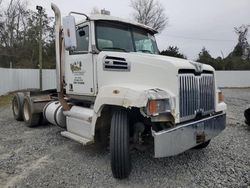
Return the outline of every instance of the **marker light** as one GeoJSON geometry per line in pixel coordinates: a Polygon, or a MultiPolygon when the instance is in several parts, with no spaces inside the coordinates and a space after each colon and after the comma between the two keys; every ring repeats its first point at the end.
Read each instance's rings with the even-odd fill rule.
{"type": "Polygon", "coordinates": [[[170,100],[168,99],[158,99],[154,100],[149,100],[147,106],[147,114],[150,115],[157,115],[161,113],[170,112],[171,110],[170,104],[170,100]]]}
{"type": "Polygon", "coordinates": [[[221,90],[220,92],[219,90],[218,95],[218,102],[220,103],[224,102],[224,96],[221,90]]]}

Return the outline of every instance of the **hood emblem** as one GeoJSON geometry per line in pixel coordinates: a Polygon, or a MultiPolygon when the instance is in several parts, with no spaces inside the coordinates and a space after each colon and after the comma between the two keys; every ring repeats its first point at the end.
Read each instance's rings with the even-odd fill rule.
{"type": "Polygon", "coordinates": [[[190,61],[191,64],[195,67],[195,71],[198,73],[202,73],[203,69],[203,64],[201,63],[190,61]]]}

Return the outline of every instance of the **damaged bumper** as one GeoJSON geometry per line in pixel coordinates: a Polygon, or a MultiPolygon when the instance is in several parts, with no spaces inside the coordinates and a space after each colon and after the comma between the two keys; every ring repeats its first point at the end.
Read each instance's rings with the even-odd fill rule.
{"type": "Polygon", "coordinates": [[[152,130],[152,134],[154,138],[154,144],[155,156],[156,158],[165,157],[176,155],[181,153],[211,139],[216,136],[225,129],[226,125],[226,114],[224,113],[193,122],[188,123],[179,125],[177,127],[162,131],[156,132],[152,130]]]}

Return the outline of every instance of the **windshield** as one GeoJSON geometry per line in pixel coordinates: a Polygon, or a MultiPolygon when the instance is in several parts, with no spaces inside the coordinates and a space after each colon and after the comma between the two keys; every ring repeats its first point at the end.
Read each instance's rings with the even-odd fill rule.
{"type": "Polygon", "coordinates": [[[154,35],[150,34],[147,30],[139,28],[136,27],[131,25],[114,22],[104,21],[100,21],[96,22],[96,40],[97,48],[101,51],[113,51],[136,52],[141,52],[145,53],[158,54],[158,50],[156,42],[154,35]]]}

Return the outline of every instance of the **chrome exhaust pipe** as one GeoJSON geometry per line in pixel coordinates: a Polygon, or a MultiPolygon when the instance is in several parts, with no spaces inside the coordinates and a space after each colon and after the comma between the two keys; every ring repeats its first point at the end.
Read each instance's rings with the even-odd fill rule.
{"type": "Polygon", "coordinates": [[[61,18],[61,14],[60,10],[56,5],[52,3],[51,6],[52,10],[54,11],[55,17],[55,33],[56,59],[56,81],[58,97],[59,101],[63,107],[63,108],[65,111],[70,110],[71,107],[68,105],[64,98],[63,84],[63,71],[64,65],[61,64],[64,64],[64,47],[62,37],[62,31],[61,18]]]}
{"type": "Polygon", "coordinates": [[[60,10],[56,5],[52,3],[51,6],[52,10],[54,11],[55,17],[55,35],[56,59],[56,79],[57,91],[59,94],[62,90],[62,84],[61,67],[61,14],[60,10]]]}

